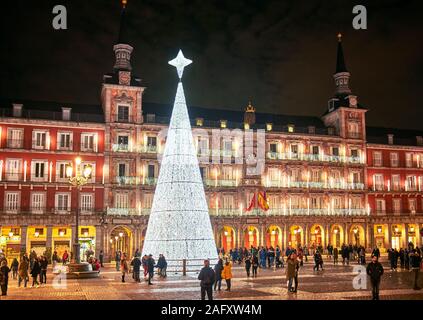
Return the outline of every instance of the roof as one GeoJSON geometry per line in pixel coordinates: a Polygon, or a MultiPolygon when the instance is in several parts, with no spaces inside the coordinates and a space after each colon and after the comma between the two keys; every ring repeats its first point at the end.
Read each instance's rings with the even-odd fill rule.
{"type": "Polygon", "coordinates": [[[101,105],[81,104],[57,102],[40,101],[36,101],[21,99],[16,99],[10,100],[0,100],[0,116],[4,116],[8,117],[13,115],[13,104],[23,104],[22,113],[22,117],[30,119],[44,119],[62,121],[62,107],[71,108],[71,121],[82,122],[91,122],[104,123],[104,117],[101,105]]]}
{"type": "Polygon", "coordinates": [[[339,37],[337,52],[336,72],[337,73],[348,72],[345,61],[343,50],[341,37],[339,37]]]}
{"type": "Polygon", "coordinates": [[[366,127],[367,142],[375,144],[388,144],[388,135],[391,134],[393,135],[393,145],[412,146],[417,146],[417,141],[416,137],[419,136],[423,137],[423,130],[401,129],[392,128],[376,127],[366,127]]]}

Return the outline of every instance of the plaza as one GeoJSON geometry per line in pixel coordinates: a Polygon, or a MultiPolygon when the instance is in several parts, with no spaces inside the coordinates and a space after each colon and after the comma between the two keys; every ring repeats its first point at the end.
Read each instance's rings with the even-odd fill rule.
{"type": "MultiPolygon", "coordinates": [[[[225,291],[226,287],[223,280],[221,292],[214,292],[214,300],[371,300],[371,290],[369,282],[366,290],[354,290],[353,285],[353,278],[358,275],[352,269],[358,264],[352,260],[349,265],[343,266],[341,262],[336,266],[324,256],[324,271],[313,272],[313,263],[310,258],[299,271],[299,285],[297,294],[287,293],[286,285],[285,269],[259,269],[257,278],[247,278],[243,265],[235,264],[233,270],[232,288],[230,292],[225,291]]],[[[167,279],[160,279],[156,274],[153,280],[154,285],[148,287],[147,282],[135,283],[129,274],[125,283],[120,282],[121,272],[116,271],[112,264],[107,264],[101,270],[100,277],[95,279],[62,280],[63,288],[56,288],[52,286],[53,276],[49,267],[47,285],[37,288],[17,288],[17,281],[10,278],[8,296],[0,298],[4,300],[200,300],[200,289],[197,275],[191,274],[184,276],[168,273],[167,279]]],[[[423,300],[423,291],[412,290],[412,273],[407,270],[389,271],[387,256],[382,256],[381,261],[385,270],[381,283],[380,300],[423,300]]],[[[420,283],[423,283],[423,276],[420,274],[420,283]]],[[[367,262],[371,258],[367,256],[367,262]]]]}

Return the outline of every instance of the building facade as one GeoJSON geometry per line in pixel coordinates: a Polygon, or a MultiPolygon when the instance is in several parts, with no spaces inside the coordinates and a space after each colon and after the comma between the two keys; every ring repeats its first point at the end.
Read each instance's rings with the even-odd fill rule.
{"type": "MultiPolygon", "coordinates": [[[[304,244],[340,247],[343,243],[360,244],[369,249],[377,245],[382,251],[390,247],[405,247],[409,241],[422,245],[423,211],[423,133],[405,130],[373,128],[366,126],[366,111],[349,87],[350,74],[347,70],[341,40],[339,36],[335,75],[335,94],[329,100],[323,117],[298,117],[257,113],[251,102],[243,112],[189,108],[196,145],[217,246],[226,248],[260,246],[297,247],[304,244]],[[269,209],[257,207],[258,193],[265,194],[269,209]],[[252,157],[248,157],[246,136],[252,135],[252,157]],[[261,165],[263,169],[255,172],[250,169],[261,165]]],[[[113,48],[116,60],[112,73],[104,75],[101,91],[101,105],[85,106],[62,103],[46,103],[27,101],[4,101],[0,106],[0,246],[10,259],[25,251],[47,252],[71,250],[75,233],[79,232],[82,260],[87,249],[104,252],[106,259],[113,259],[116,250],[131,252],[142,246],[160,167],[159,160],[165,144],[166,132],[172,106],[143,103],[144,88],[140,79],[132,73],[131,58],[133,48],[125,35],[125,11],[123,7],[119,40],[113,48]],[[78,156],[82,158],[81,166],[90,165],[94,172],[79,194],[65,176],[65,168],[78,156]],[[80,212],[79,230],[75,230],[75,210],[80,212]]]]}

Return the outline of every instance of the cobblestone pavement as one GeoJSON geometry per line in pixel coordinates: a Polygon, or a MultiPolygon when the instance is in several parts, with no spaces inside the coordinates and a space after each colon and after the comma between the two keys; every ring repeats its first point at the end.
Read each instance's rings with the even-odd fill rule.
{"type": "MultiPolygon", "coordinates": [[[[100,278],[94,279],[68,280],[62,280],[61,284],[52,284],[58,282],[50,272],[48,276],[48,283],[38,288],[17,288],[17,280],[10,279],[8,296],[0,298],[6,300],[151,300],[167,299],[172,300],[199,299],[199,282],[194,274],[185,277],[171,274],[165,279],[153,278],[154,285],[148,286],[146,282],[135,283],[129,275],[125,284],[120,281],[120,273],[113,269],[111,265],[102,269],[100,278]]],[[[259,269],[258,278],[247,278],[243,266],[236,265],[233,269],[234,276],[231,292],[225,291],[226,285],[222,282],[222,291],[215,293],[214,298],[218,300],[224,299],[267,300],[341,300],[347,299],[360,300],[367,300],[371,298],[370,286],[367,280],[367,290],[355,290],[353,286],[353,280],[358,274],[354,269],[356,262],[344,266],[340,264],[335,266],[326,260],[323,271],[313,272],[313,264],[309,261],[300,269],[298,290],[297,294],[287,293],[285,274],[285,269],[259,269]]],[[[381,260],[386,270],[381,283],[380,296],[382,300],[397,300],[402,299],[423,300],[423,290],[418,291],[412,290],[412,273],[406,270],[390,271],[385,258],[381,260]]],[[[422,286],[423,278],[423,273],[420,273],[420,286],[422,286]]]]}

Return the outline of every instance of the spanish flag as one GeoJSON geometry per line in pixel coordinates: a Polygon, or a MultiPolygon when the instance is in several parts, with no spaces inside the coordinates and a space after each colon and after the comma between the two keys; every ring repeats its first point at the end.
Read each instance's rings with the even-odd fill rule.
{"type": "Polygon", "coordinates": [[[257,197],[257,201],[260,208],[265,211],[269,210],[269,206],[268,201],[266,196],[266,192],[265,191],[263,192],[259,192],[257,197]]]}

